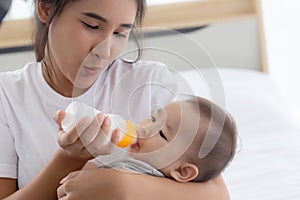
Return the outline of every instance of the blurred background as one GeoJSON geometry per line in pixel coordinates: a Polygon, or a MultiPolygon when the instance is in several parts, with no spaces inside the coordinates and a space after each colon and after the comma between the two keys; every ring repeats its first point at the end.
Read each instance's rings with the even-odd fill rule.
{"type": "MultiPolygon", "coordinates": [[[[300,62],[299,58],[300,46],[300,26],[299,24],[300,14],[299,10],[300,6],[300,0],[261,0],[262,15],[263,23],[266,62],[270,76],[278,86],[284,98],[286,108],[290,111],[298,122],[300,122],[300,94],[299,90],[300,82],[300,62]]],[[[218,30],[220,35],[224,35],[225,38],[230,36],[234,38],[229,45],[226,40],[215,41],[208,44],[210,40],[207,33],[202,35],[203,41],[203,46],[207,45],[207,48],[212,57],[216,62],[218,66],[235,65],[259,65],[261,58],[259,50],[258,24],[253,19],[247,19],[242,23],[233,22],[227,26],[233,31],[228,33],[228,28],[222,29],[222,24],[218,30]],[[233,33],[242,31],[242,33],[238,36],[233,33]],[[251,40],[245,39],[245,35],[251,37],[251,40]],[[241,52],[237,47],[243,49],[241,52]],[[229,55],[230,53],[235,56],[229,55]]],[[[23,66],[27,61],[34,60],[34,55],[30,48],[24,49],[12,49],[0,47],[0,71],[13,70],[23,66]]],[[[5,21],[31,18],[34,11],[33,0],[13,0],[11,8],[5,18],[5,21]]],[[[153,5],[186,1],[184,0],[148,0],[148,4],[153,5]]],[[[0,37],[0,43],[4,41],[0,37]]],[[[2,33],[0,28],[0,35],[6,33],[2,33]]]]}

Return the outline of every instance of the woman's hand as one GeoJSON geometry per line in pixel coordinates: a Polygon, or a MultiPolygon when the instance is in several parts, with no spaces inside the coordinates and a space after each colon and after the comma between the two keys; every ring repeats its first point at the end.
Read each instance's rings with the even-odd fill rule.
{"type": "Polygon", "coordinates": [[[61,186],[57,190],[57,196],[59,200],[65,200],[70,199],[75,200],[90,199],[88,200],[109,199],[117,199],[121,200],[130,199],[127,195],[131,194],[130,193],[128,187],[127,173],[122,172],[110,169],[94,169],[96,170],[78,171],[71,173],[61,181],[61,186]]]}
{"type": "Polygon", "coordinates": [[[95,118],[91,120],[87,117],[82,118],[71,131],[67,132],[63,130],[61,125],[63,120],[65,116],[65,112],[60,109],[54,117],[54,119],[59,126],[58,135],[58,144],[64,151],[67,155],[75,159],[84,160],[89,160],[100,155],[106,155],[112,153],[113,150],[118,140],[118,131],[116,130],[113,132],[109,142],[107,142],[107,138],[109,131],[111,122],[109,118],[102,113],[97,114],[95,118]]]}
{"type": "Polygon", "coordinates": [[[71,173],[65,178],[61,182],[62,185],[57,189],[57,193],[59,200],[64,200],[71,199],[76,200],[87,199],[91,200],[106,199],[131,200],[133,199],[154,200],[152,199],[161,200],[169,199],[178,200],[183,200],[181,199],[190,200],[200,199],[211,200],[229,200],[230,198],[225,184],[221,176],[209,181],[200,183],[180,183],[170,179],[146,175],[142,175],[131,173],[126,173],[111,169],[93,169],[95,170],[90,170],[71,173]]]}

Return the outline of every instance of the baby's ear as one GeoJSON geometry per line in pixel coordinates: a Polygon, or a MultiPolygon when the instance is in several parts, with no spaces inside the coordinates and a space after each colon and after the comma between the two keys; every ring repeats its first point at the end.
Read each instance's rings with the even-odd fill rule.
{"type": "Polygon", "coordinates": [[[51,8],[52,4],[43,2],[41,0],[37,0],[36,3],[36,10],[39,20],[44,23],[48,23],[47,22],[49,16],[49,12],[51,8]]]}
{"type": "Polygon", "coordinates": [[[197,177],[198,173],[198,169],[196,165],[189,163],[183,163],[183,164],[174,169],[171,170],[170,175],[172,177],[179,182],[185,183],[190,181],[197,177]]]}

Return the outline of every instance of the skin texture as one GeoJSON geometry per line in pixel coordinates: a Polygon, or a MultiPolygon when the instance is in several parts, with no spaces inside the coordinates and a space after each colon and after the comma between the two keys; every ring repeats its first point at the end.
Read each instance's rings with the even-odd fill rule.
{"type": "Polygon", "coordinates": [[[198,145],[192,151],[190,147],[188,152],[185,147],[189,147],[191,145],[188,141],[193,141],[196,137],[198,141],[199,139],[198,129],[201,127],[196,127],[192,124],[198,124],[198,120],[200,120],[200,115],[198,111],[193,108],[190,104],[183,102],[175,102],[170,104],[153,114],[150,119],[143,123],[141,128],[138,131],[138,139],[136,144],[131,145],[130,149],[129,149],[131,157],[138,159],[150,164],[164,173],[165,176],[171,177],[180,182],[187,182],[193,180],[198,174],[198,170],[196,165],[190,161],[189,157],[196,155],[200,148],[198,145]]]}
{"type": "Polygon", "coordinates": [[[84,93],[94,82],[103,69],[115,59],[120,54],[127,42],[130,30],[129,25],[133,26],[136,9],[135,1],[130,0],[126,0],[122,2],[115,0],[111,2],[105,1],[90,0],[88,1],[76,1],[69,6],[67,6],[62,14],[56,18],[50,26],[49,33],[49,42],[50,50],[46,52],[46,56],[45,61],[48,67],[44,70],[43,74],[51,87],[60,93],[65,96],[71,96],[75,89],[77,95],[84,93]],[[106,22],[102,20],[96,19],[83,13],[92,13],[102,17],[106,22]],[[116,6],[118,3],[121,5],[116,6]]]}
{"type": "MultiPolygon", "coordinates": [[[[50,161],[34,179],[22,189],[17,190],[17,180],[0,178],[0,197],[10,200],[20,199],[41,200],[50,200],[57,199],[57,192],[60,199],[193,199],[197,196],[206,199],[228,199],[227,189],[221,177],[205,183],[197,184],[189,183],[181,184],[171,180],[135,175],[108,170],[92,170],[70,176],[61,181],[65,177],[72,171],[80,170],[92,156],[86,148],[87,146],[100,155],[110,154],[118,133],[114,133],[111,139],[111,146],[100,145],[104,135],[108,134],[109,126],[109,120],[101,113],[87,123],[87,119],[83,119],[78,123],[79,129],[74,129],[69,132],[62,132],[61,122],[65,115],[64,111],[60,111],[53,117],[58,126],[58,142],[60,147],[50,161]],[[84,145],[81,141],[86,141],[84,145]]],[[[111,63],[121,52],[128,40],[128,33],[131,29],[128,25],[133,24],[136,12],[136,0],[78,0],[68,4],[60,15],[49,24],[49,43],[45,50],[45,57],[43,61],[43,75],[50,87],[60,94],[67,97],[82,95],[94,82],[105,66],[111,63]],[[95,20],[95,14],[107,20],[95,20]]],[[[48,4],[44,4],[37,0],[36,9],[40,21],[47,23],[48,15],[51,8],[48,4]]]]}

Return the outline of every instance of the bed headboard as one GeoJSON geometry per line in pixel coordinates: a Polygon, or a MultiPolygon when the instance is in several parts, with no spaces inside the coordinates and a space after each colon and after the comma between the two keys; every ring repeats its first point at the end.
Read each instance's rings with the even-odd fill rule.
{"type": "MultiPolygon", "coordinates": [[[[177,45],[176,49],[186,46],[187,50],[182,50],[189,53],[190,47],[186,42],[188,37],[190,42],[193,40],[193,45],[202,46],[203,50],[208,52],[211,56],[213,60],[217,60],[216,66],[239,67],[253,68],[267,73],[267,66],[263,33],[263,26],[261,22],[260,0],[195,0],[193,1],[184,1],[176,3],[156,5],[150,5],[147,10],[144,25],[146,32],[152,32],[147,40],[157,44],[170,46],[177,45]],[[180,33],[182,41],[171,31],[166,34],[166,29],[170,29],[178,31],[185,34],[185,38],[180,33]],[[257,39],[257,43],[250,42],[243,36],[248,34],[249,37],[257,39]],[[234,54],[227,57],[221,53],[230,51],[234,54]],[[229,57],[236,62],[233,64],[225,61],[229,57]],[[234,29],[238,26],[242,33],[240,33],[234,29]],[[255,49],[255,55],[247,49],[255,49]],[[221,29],[226,31],[218,35],[221,29]],[[149,27],[157,27],[161,30],[154,29],[149,27]],[[244,53],[237,48],[243,48],[244,53]],[[248,30],[250,27],[255,28],[254,30],[248,30]],[[227,42],[231,39],[235,42],[227,42]],[[247,54],[249,57],[242,57],[247,54]],[[154,31],[159,34],[153,34],[154,31]]],[[[10,52],[20,49],[29,49],[28,47],[32,46],[32,19],[23,19],[25,20],[6,21],[1,25],[0,32],[0,52],[6,51],[10,52]]],[[[198,57],[193,50],[190,57],[198,57]]]]}
{"type": "MultiPolygon", "coordinates": [[[[239,67],[255,69],[264,72],[268,72],[265,45],[264,33],[262,21],[262,14],[260,4],[260,0],[195,0],[193,1],[185,1],[171,4],[157,5],[150,6],[147,12],[144,27],[161,27],[169,29],[183,30],[188,36],[204,45],[208,53],[216,54],[215,58],[212,54],[212,59],[219,61],[216,66],[239,67]],[[231,59],[236,61],[232,63],[221,57],[221,51],[227,51],[229,50],[233,51],[231,59]],[[256,44],[249,44],[255,40],[249,40],[249,38],[256,38],[256,44]],[[226,30],[223,36],[217,33],[226,30]],[[234,40],[232,47],[228,41],[234,40]],[[247,57],[241,54],[252,54],[247,57]],[[253,56],[253,49],[257,54],[253,56]],[[240,32],[235,32],[237,27],[240,32]],[[198,31],[195,27],[199,27],[198,31]],[[229,48],[237,48],[234,50],[229,48]],[[249,51],[245,50],[247,47],[249,51]],[[186,30],[191,30],[190,32],[186,30]]],[[[168,44],[171,45],[175,42],[178,46],[183,45],[184,41],[180,44],[180,40],[174,36],[168,36],[172,38],[168,44]]]]}

